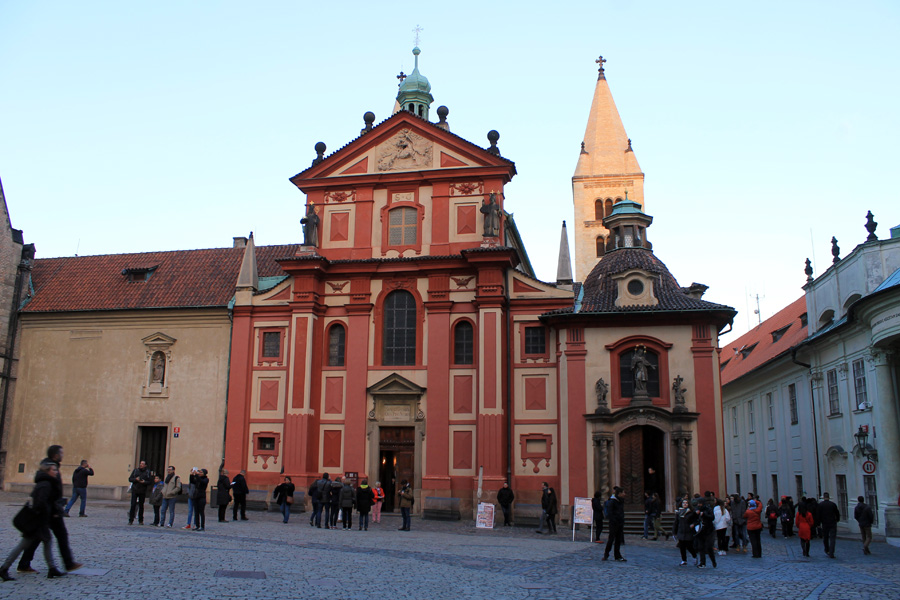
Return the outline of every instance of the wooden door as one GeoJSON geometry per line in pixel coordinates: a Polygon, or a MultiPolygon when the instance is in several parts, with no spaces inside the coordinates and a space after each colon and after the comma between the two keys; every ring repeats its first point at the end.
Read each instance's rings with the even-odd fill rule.
{"type": "Polygon", "coordinates": [[[632,427],[619,434],[620,481],[619,485],[624,489],[624,499],[626,510],[643,510],[643,433],[641,427],[632,427]]]}

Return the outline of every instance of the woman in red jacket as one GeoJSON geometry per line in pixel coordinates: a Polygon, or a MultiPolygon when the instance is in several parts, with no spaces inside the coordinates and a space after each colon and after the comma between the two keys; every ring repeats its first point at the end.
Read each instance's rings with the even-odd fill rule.
{"type": "Polygon", "coordinates": [[[814,517],[807,509],[805,502],[801,501],[799,507],[796,518],[796,522],[800,539],[802,552],[804,557],[809,557],[811,531],[814,524],[814,517]]]}
{"type": "Polygon", "coordinates": [[[752,558],[762,558],[760,535],[763,527],[761,522],[762,504],[758,501],[752,499],[748,501],[748,508],[744,513],[748,535],[751,541],[752,553],[752,558]]]}

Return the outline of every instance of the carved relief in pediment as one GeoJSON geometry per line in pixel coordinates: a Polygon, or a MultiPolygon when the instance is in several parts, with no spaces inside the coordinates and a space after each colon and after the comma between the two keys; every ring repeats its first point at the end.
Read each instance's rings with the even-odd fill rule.
{"type": "Polygon", "coordinates": [[[377,149],[377,163],[376,167],[378,171],[387,171],[406,170],[431,167],[432,163],[433,143],[425,138],[408,129],[403,129],[377,149]]]}

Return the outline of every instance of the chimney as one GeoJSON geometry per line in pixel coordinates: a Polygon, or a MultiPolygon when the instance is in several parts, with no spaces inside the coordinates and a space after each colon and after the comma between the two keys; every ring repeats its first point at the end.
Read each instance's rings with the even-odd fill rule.
{"type": "Polygon", "coordinates": [[[248,237],[233,237],[233,248],[245,248],[248,241],[248,237]]]}

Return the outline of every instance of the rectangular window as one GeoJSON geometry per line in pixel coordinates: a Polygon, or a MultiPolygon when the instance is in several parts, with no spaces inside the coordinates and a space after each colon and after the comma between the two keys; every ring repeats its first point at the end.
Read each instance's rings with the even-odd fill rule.
{"type": "Polygon", "coordinates": [[[795,475],[796,498],[801,498],[805,496],[803,484],[803,479],[802,475],[795,475]]]}
{"type": "Polygon", "coordinates": [[[259,451],[260,450],[268,450],[270,451],[275,449],[275,437],[257,437],[259,451]]]}
{"type": "Polygon", "coordinates": [[[789,396],[789,403],[791,424],[794,425],[798,424],[798,410],[797,403],[796,384],[789,384],[788,388],[789,396]]]}
{"type": "Polygon", "coordinates": [[[418,212],[415,208],[407,207],[395,208],[389,212],[389,222],[388,229],[389,245],[393,246],[410,245],[415,245],[417,240],[417,224],[418,212]]]}
{"type": "Polygon", "coordinates": [[[752,491],[754,495],[754,496],[758,497],[758,486],[757,473],[756,475],[755,473],[751,475],[752,491]]]}
{"type": "Polygon", "coordinates": [[[525,327],[524,332],[525,336],[524,347],[524,351],[526,355],[543,355],[547,353],[546,344],[546,331],[544,327],[525,327]]]}
{"type": "MultiPolygon", "coordinates": [[[[772,497],[778,502],[779,498],[780,498],[779,494],[778,485],[778,478],[776,474],[771,474],[772,486],[772,497]]],[[[798,495],[798,500],[800,498],[798,495]]]]}
{"type": "Polygon", "coordinates": [[[837,378],[837,373],[835,369],[831,369],[826,373],[829,404],[829,415],[837,415],[841,414],[839,392],[837,378]]]}
{"type": "Polygon", "coordinates": [[[846,475],[838,474],[836,476],[837,502],[840,512],[842,521],[848,521],[848,492],[847,488],[846,475]]]}
{"type": "Polygon", "coordinates": [[[861,410],[868,408],[865,370],[864,359],[858,359],[852,363],[854,384],[857,408],[861,410]]]}
{"type": "Polygon", "coordinates": [[[748,408],[748,430],[750,434],[755,433],[754,414],[754,404],[753,400],[749,400],[747,404],[748,408]]]}
{"type": "Polygon", "coordinates": [[[735,490],[738,495],[741,495],[741,485],[740,474],[735,473],[735,482],[736,490],[735,490]]]}
{"type": "Polygon", "coordinates": [[[738,437],[738,426],[737,411],[737,407],[732,406],[731,409],[732,431],[734,437],[738,437]]]}
{"type": "Polygon", "coordinates": [[[263,339],[262,358],[277,358],[281,356],[281,332],[263,332],[263,339]]]}
{"type": "Polygon", "coordinates": [[[770,392],[766,394],[767,409],[768,423],[768,429],[773,429],[775,425],[774,418],[774,406],[773,393],[770,392]]]}
{"type": "Polygon", "coordinates": [[[874,475],[864,475],[863,477],[865,501],[872,509],[875,519],[873,523],[873,527],[878,527],[878,516],[879,512],[877,495],[876,480],[874,475]]]}

